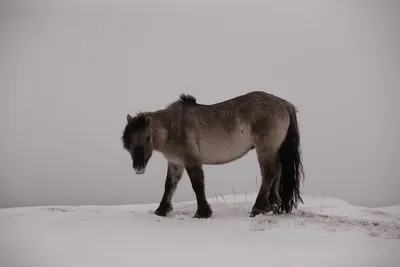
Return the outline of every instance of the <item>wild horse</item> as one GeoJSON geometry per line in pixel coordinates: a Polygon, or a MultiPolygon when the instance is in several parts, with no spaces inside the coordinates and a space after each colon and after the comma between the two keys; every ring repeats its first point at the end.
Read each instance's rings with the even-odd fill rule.
{"type": "Polygon", "coordinates": [[[203,165],[210,164],[223,164],[231,162],[247,154],[250,150],[255,149],[262,176],[262,182],[258,195],[250,213],[250,217],[270,211],[277,213],[285,212],[290,213],[293,208],[297,208],[298,201],[303,202],[299,189],[301,174],[304,178],[303,166],[301,158],[300,139],[296,113],[297,111],[293,104],[272,94],[260,91],[255,91],[221,102],[208,105],[197,103],[194,96],[181,94],[179,99],[162,109],[152,112],[140,112],[134,117],[128,114],[126,118],[127,122],[122,135],[123,148],[130,153],[136,174],[143,174],[147,164],[154,150],[162,153],[168,162],[164,193],[161,201],[154,214],[165,217],[172,209],[171,200],[184,171],[188,173],[197,201],[197,211],[193,217],[197,218],[208,218],[213,214],[205,194],[203,165]]]}

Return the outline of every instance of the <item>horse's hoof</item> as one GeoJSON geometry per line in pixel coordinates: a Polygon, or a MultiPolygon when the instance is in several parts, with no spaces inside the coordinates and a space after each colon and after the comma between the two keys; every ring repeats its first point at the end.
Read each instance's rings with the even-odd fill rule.
{"type": "Polygon", "coordinates": [[[278,205],[274,204],[272,207],[273,214],[280,214],[281,212],[280,211],[280,207],[278,205]]]}
{"type": "Polygon", "coordinates": [[[194,216],[194,218],[210,218],[212,215],[212,211],[210,207],[205,207],[207,208],[199,209],[198,209],[194,216]]]}
{"type": "Polygon", "coordinates": [[[168,214],[168,213],[172,211],[172,206],[170,205],[161,205],[155,210],[155,214],[162,217],[166,217],[168,214]]]}
{"type": "Polygon", "coordinates": [[[212,214],[211,213],[209,214],[199,214],[197,211],[194,216],[193,217],[193,218],[200,219],[205,219],[210,218],[212,214]]]}
{"type": "Polygon", "coordinates": [[[266,206],[262,208],[254,207],[253,207],[251,212],[250,217],[254,217],[261,214],[264,215],[266,215],[269,211],[273,210],[272,209],[270,205],[266,205],[266,206]]]}
{"type": "Polygon", "coordinates": [[[168,213],[168,211],[162,210],[157,209],[154,213],[155,213],[155,215],[163,217],[166,217],[168,213]]]}
{"type": "Polygon", "coordinates": [[[261,214],[261,212],[257,210],[253,210],[250,215],[250,217],[254,217],[260,214],[261,214]]]}

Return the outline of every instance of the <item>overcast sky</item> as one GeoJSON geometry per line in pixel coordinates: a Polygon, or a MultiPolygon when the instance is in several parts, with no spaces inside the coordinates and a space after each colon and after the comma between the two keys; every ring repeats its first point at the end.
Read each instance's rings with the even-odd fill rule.
{"type": "MultiPolygon", "coordinates": [[[[132,168],[130,156],[122,148],[120,140],[127,113],[160,109],[176,99],[181,92],[194,94],[200,103],[214,103],[254,90],[264,90],[287,99],[298,107],[306,179],[302,191],[310,194],[337,197],[355,204],[374,206],[400,203],[399,184],[399,117],[400,59],[399,4],[394,1],[332,1],[137,1],[72,1],[43,0],[28,4],[24,1],[2,1],[0,15],[0,207],[44,205],[119,204],[158,202],[162,196],[167,165],[163,157],[155,153],[144,176],[136,176],[132,168]]],[[[256,177],[260,174],[254,151],[236,162],[220,166],[205,166],[206,188],[209,197],[217,192],[231,193],[234,186],[236,193],[256,191],[256,177]]],[[[175,195],[174,201],[196,199],[186,174],[175,195]]]]}

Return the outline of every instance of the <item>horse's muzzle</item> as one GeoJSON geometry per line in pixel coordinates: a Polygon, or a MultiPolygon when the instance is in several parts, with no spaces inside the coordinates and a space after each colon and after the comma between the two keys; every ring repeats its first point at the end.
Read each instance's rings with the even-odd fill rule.
{"type": "Polygon", "coordinates": [[[141,166],[143,167],[134,167],[134,169],[137,175],[138,174],[139,175],[144,174],[145,170],[145,166],[141,166]]]}
{"type": "Polygon", "coordinates": [[[147,164],[150,158],[149,156],[147,159],[138,161],[139,160],[134,160],[132,166],[136,173],[136,174],[141,175],[139,174],[144,174],[144,173],[146,169],[147,164]]]}

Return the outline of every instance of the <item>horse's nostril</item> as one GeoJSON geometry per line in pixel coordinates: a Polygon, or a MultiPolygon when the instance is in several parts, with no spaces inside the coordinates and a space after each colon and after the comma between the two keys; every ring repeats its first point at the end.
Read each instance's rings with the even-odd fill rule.
{"type": "Polygon", "coordinates": [[[141,167],[137,168],[134,168],[134,169],[137,175],[138,174],[143,174],[145,171],[145,167],[141,167]]]}

